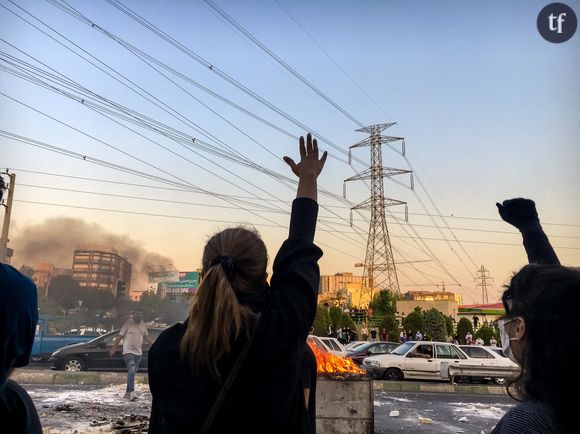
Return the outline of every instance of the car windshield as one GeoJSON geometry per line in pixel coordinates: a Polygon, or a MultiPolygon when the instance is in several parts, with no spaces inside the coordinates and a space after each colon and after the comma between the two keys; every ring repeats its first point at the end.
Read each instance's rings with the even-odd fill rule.
{"type": "Polygon", "coordinates": [[[404,355],[416,344],[408,342],[399,346],[390,353],[390,354],[399,355],[404,355]]]}
{"type": "Polygon", "coordinates": [[[366,350],[374,344],[371,342],[367,343],[364,343],[360,345],[353,348],[349,348],[348,351],[353,352],[365,351],[366,350]]]}

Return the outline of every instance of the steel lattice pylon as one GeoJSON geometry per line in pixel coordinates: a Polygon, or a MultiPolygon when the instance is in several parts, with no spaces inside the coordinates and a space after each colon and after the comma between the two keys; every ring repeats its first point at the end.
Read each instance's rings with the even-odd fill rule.
{"type": "Polygon", "coordinates": [[[368,138],[350,147],[349,154],[350,160],[350,149],[361,147],[371,147],[371,153],[370,168],[345,180],[345,183],[350,181],[370,179],[371,183],[371,197],[350,209],[352,218],[352,210],[371,208],[371,215],[363,274],[363,280],[359,302],[360,307],[368,306],[372,299],[374,290],[389,290],[396,294],[400,294],[398,278],[385,216],[385,206],[406,205],[406,202],[384,197],[383,178],[404,174],[411,173],[411,189],[413,186],[412,171],[387,167],[382,166],[382,144],[401,141],[402,145],[401,152],[404,156],[404,139],[400,137],[385,136],[381,135],[382,131],[396,124],[388,123],[369,126],[356,131],[365,132],[371,134],[368,138]]]}

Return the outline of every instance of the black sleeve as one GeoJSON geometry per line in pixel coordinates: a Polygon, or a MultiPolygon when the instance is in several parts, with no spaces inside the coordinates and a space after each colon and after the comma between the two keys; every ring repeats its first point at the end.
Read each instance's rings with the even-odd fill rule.
{"type": "Polygon", "coordinates": [[[24,388],[12,380],[8,380],[0,395],[0,417],[2,432],[12,433],[35,434],[42,434],[42,428],[34,403],[24,388]]]}
{"type": "Polygon", "coordinates": [[[271,285],[273,291],[279,298],[279,307],[284,315],[286,329],[295,331],[300,341],[304,342],[315,317],[320,274],[317,262],[322,255],[322,251],[313,244],[318,209],[318,205],[314,200],[306,198],[297,198],[293,203],[288,239],[282,245],[274,261],[271,285]]]}
{"type": "Polygon", "coordinates": [[[553,265],[560,265],[560,262],[540,224],[536,222],[532,222],[519,228],[523,238],[523,242],[528,258],[529,263],[553,265]]]}

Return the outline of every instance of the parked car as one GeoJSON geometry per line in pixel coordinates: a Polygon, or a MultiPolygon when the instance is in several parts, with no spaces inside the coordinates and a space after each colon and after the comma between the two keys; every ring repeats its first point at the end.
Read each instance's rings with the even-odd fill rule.
{"type": "Polygon", "coordinates": [[[307,339],[310,343],[315,345],[318,348],[336,355],[340,357],[346,357],[346,351],[343,346],[336,338],[328,337],[322,337],[313,335],[309,335],[307,339]]]}
{"type": "MultiPolygon", "coordinates": [[[[51,369],[55,370],[76,371],[92,370],[115,371],[122,371],[126,369],[122,354],[122,339],[118,350],[113,357],[109,357],[109,353],[112,348],[113,339],[119,334],[119,329],[101,336],[96,338],[88,342],[70,345],[53,352],[49,359],[51,365],[51,369]]],[[[139,368],[140,371],[147,371],[147,357],[150,346],[145,340],[142,347],[143,355],[139,368]]],[[[149,335],[154,341],[159,335],[163,329],[148,328],[149,335]]]]}
{"type": "MultiPolygon", "coordinates": [[[[517,369],[518,365],[503,355],[500,348],[494,348],[477,345],[459,345],[463,352],[473,359],[479,359],[484,364],[490,366],[503,366],[517,369]],[[497,351],[498,349],[501,353],[501,355],[497,351]]],[[[487,377],[471,376],[467,379],[479,381],[484,380],[490,380],[499,385],[503,385],[507,382],[505,377],[487,377]]]]}
{"type": "Polygon", "coordinates": [[[366,344],[370,342],[368,341],[352,341],[345,345],[344,346],[344,347],[348,354],[348,351],[351,351],[360,346],[366,344]]]}
{"type": "Polygon", "coordinates": [[[383,341],[379,341],[375,342],[366,342],[362,345],[358,346],[353,349],[347,349],[347,356],[351,358],[356,364],[361,365],[364,358],[372,355],[389,354],[393,350],[401,345],[400,343],[389,342],[383,341]]]}
{"type": "Polygon", "coordinates": [[[463,360],[468,358],[456,345],[448,343],[419,341],[409,341],[400,345],[389,354],[380,355],[363,358],[362,368],[373,378],[397,381],[405,379],[449,380],[449,365],[454,364],[458,365],[463,360]]]}
{"type": "Polygon", "coordinates": [[[49,358],[52,353],[60,348],[73,344],[87,342],[102,334],[98,331],[84,330],[74,332],[70,331],[60,334],[49,334],[49,326],[50,318],[46,316],[41,316],[38,321],[31,354],[31,360],[36,362],[45,361],[49,358]]]}

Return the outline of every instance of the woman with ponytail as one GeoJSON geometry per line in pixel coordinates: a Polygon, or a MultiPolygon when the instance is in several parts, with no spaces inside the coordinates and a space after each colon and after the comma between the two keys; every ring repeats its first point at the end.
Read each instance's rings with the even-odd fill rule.
{"type": "Polygon", "coordinates": [[[153,399],[149,433],[300,433],[308,423],[300,370],[305,341],[315,315],[320,272],[317,263],[323,252],[313,244],[317,215],[317,179],[323,168],[327,156],[326,152],[319,158],[317,142],[308,134],[306,141],[301,136],[299,145],[301,160],[297,165],[290,157],[283,158],[299,178],[297,198],[293,201],[288,239],[282,245],[274,261],[271,283],[267,283],[267,249],[258,232],[240,227],[227,229],[214,235],[206,244],[202,260],[202,281],[186,321],[175,325],[162,333],[149,351],[149,384],[153,399]]]}

